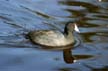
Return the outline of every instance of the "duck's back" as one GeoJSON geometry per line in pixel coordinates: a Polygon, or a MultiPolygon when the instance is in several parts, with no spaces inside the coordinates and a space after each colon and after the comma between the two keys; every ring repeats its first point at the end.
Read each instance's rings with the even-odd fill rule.
{"type": "Polygon", "coordinates": [[[67,41],[63,34],[64,33],[62,33],[58,31],[47,30],[44,30],[40,31],[33,31],[29,33],[29,36],[31,40],[35,43],[47,46],[64,46],[69,44],[71,43],[67,41]]]}

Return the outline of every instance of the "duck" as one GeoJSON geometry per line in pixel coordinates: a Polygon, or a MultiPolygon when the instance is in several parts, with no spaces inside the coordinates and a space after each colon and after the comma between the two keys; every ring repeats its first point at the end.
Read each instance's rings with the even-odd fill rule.
{"type": "Polygon", "coordinates": [[[66,47],[74,44],[75,42],[75,38],[73,33],[74,31],[79,32],[80,32],[78,28],[77,23],[73,22],[69,22],[65,24],[64,30],[65,31],[61,32],[57,30],[36,30],[30,31],[27,35],[31,42],[33,42],[35,44],[40,45],[46,47],[48,47],[53,48],[51,47],[55,48],[62,47],[66,47]]]}

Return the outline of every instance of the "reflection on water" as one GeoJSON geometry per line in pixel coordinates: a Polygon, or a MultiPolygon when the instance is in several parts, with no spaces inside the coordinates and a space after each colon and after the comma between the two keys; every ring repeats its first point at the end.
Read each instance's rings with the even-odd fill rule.
{"type": "Polygon", "coordinates": [[[28,71],[32,70],[32,71],[36,70],[43,71],[94,71],[108,71],[108,44],[108,16],[108,0],[49,0],[45,1],[41,0],[0,0],[0,71],[18,71],[16,70],[24,71],[28,71]],[[76,21],[74,20],[79,19],[79,21],[77,21],[81,33],[76,35],[81,41],[80,45],[75,47],[74,49],[67,49],[59,51],[49,50],[42,50],[36,48],[42,48],[42,47],[32,44],[29,40],[25,38],[25,34],[32,30],[54,29],[61,31],[63,31],[66,22],[71,21],[76,21]]]}
{"type": "Polygon", "coordinates": [[[74,61],[74,57],[72,56],[71,49],[65,49],[64,51],[63,49],[63,53],[64,61],[67,63],[73,63],[74,61]]]}

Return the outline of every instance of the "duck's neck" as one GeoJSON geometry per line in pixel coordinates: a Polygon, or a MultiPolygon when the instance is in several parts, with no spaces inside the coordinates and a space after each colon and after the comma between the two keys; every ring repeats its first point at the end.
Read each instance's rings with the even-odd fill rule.
{"type": "Polygon", "coordinates": [[[68,39],[73,39],[74,38],[72,32],[69,32],[65,34],[65,37],[68,39]]]}
{"type": "Polygon", "coordinates": [[[74,42],[74,40],[73,31],[70,31],[66,28],[68,27],[65,27],[64,32],[64,37],[65,37],[67,42],[70,42],[68,43],[74,42]]]}

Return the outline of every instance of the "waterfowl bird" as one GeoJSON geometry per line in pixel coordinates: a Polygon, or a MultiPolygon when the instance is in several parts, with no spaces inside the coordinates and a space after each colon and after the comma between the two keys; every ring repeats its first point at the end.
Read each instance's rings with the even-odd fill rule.
{"type": "Polygon", "coordinates": [[[80,31],[78,29],[76,23],[69,22],[65,25],[64,32],[63,33],[59,31],[55,30],[38,30],[30,31],[28,34],[29,39],[34,43],[39,45],[51,47],[62,47],[66,46],[71,45],[75,42],[75,39],[73,34],[74,30],[78,32],[80,31]]]}

